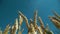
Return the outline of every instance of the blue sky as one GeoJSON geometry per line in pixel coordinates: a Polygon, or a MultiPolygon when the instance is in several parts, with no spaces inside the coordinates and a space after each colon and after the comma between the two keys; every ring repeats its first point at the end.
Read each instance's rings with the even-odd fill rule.
{"type": "MultiPolygon", "coordinates": [[[[39,15],[42,19],[45,25],[47,24],[45,23],[48,23],[51,30],[53,30],[54,33],[57,34],[60,32],[60,30],[55,27],[49,19],[48,16],[50,16],[48,15],[53,16],[52,11],[50,10],[55,10],[59,15],[60,11],[59,13],[60,9],[60,0],[0,0],[0,26],[2,29],[3,30],[4,30],[5,26],[10,23],[12,25],[14,22],[16,17],[17,19],[18,15],[18,10],[19,10],[26,16],[27,16],[28,19],[33,18],[33,14],[35,10],[38,10],[38,17],[39,15]],[[57,32],[56,33],[56,31],[57,31],[57,32]]],[[[27,28],[25,24],[26,23],[23,23],[22,28],[26,29],[25,30],[24,32],[23,30],[23,34],[27,34],[26,28],[27,28]],[[25,27],[24,28],[24,26],[25,26],[25,27]]]]}

